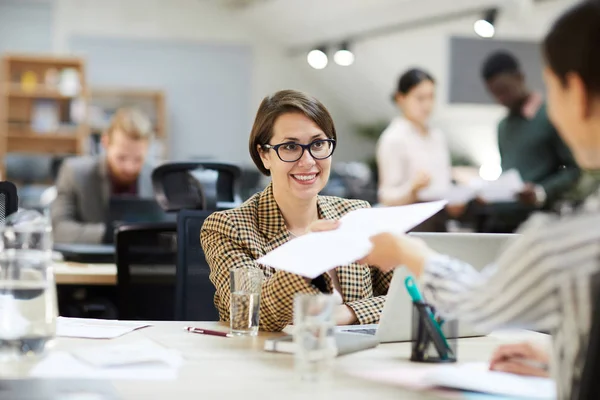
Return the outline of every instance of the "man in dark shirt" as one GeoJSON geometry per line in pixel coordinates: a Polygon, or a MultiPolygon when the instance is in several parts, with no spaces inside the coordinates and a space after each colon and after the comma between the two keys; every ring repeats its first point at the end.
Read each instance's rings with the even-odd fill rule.
{"type": "Polygon", "coordinates": [[[146,158],[152,136],[151,122],[142,114],[137,111],[129,109],[120,109],[114,116],[109,127],[102,137],[102,143],[105,153],[97,156],[82,156],[65,160],[60,169],[56,184],[57,196],[51,207],[54,240],[58,243],[78,243],[99,244],[113,234],[107,231],[108,208],[110,196],[135,196],[147,198],[154,197],[151,179],[152,167],[146,164],[146,158]]]}
{"type": "Polygon", "coordinates": [[[548,118],[544,101],[540,95],[532,92],[527,88],[523,74],[515,57],[506,52],[498,52],[491,55],[483,64],[482,75],[488,90],[497,101],[508,109],[508,114],[498,125],[498,144],[503,172],[515,168],[526,183],[525,188],[519,195],[515,202],[489,205],[488,210],[492,216],[493,226],[487,229],[498,232],[513,232],[535,209],[551,209],[577,182],[580,172],[570,151],[558,135],[548,118]]]}

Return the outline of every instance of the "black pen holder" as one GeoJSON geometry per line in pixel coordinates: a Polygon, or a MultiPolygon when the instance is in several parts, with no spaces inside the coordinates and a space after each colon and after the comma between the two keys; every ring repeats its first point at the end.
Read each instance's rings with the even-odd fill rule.
{"type": "Polygon", "coordinates": [[[423,302],[413,302],[412,325],[412,350],[410,360],[416,362],[439,363],[449,363],[457,361],[456,350],[457,352],[458,321],[454,320],[444,321],[436,317],[435,309],[428,304],[423,302]]]}

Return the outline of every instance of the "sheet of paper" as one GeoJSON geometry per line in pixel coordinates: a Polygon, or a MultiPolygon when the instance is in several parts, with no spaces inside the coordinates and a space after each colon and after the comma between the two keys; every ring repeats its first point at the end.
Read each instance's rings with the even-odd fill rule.
{"type": "Polygon", "coordinates": [[[334,231],[313,233],[294,239],[279,247],[257,260],[259,263],[306,277],[312,279],[332,268],[354,262],[367,255],[371,248],[370,237],[379,233],[388,232],[400,234],[409,230],[438,212],[445,206],[446,200],[398,207],[385,207],[356,210],[345,215],[340,221],[340,227],[334,231]]]}
{"type": "Polygon", "coordinates": [[[546,378],[528,377],[494,371],[489,371],[488,363],[467,363],[463,364],[430,366],[393,366],[376,369],[362,370],[356,369],[348,370],[347,373],[359,378],[370,380],[386,384],[408,387],[415,390],[423,390],[441,387],[490,394],[498,396],[510,396],[510,398],[547,400],[556,399],[556,390],[554,381],[546,378]]]}
{"type": "Polygon", "coordinates": [[[534,399],[556,399],[556,385],[551,379],[534,377],[528,377],[507,373],[494,371],[490,371],[487,363],[468,363],[466,364],[451,366],[441,366],[427,375],[426,379],[439,386],[501,395],[514,396],[519,398],[534,399]]]}
{"type": "Polygon", "coordinates": [[[110,339],[118,337],[138,329],[150,326],[150,324],[133,321],[104,320],[98,319],[72,318],[60,317],[57,320],[57,336],[62,337],[93,338],[91,339],[110,339]]]}
{"type": "Polygon", "coordinates": [[[516,201],[516,196],[524,187],[524,183],[518,171],[514,169],[512,169],[503,173],[496,181],[492,181],[482,185],[478,192],[478,196],[489,203],[506,202],[512,202],[516,201]]]}
{"type": "Polygon", "coordinates": [[[177,378],[177,372],[183,361],[182,357],[177,351],[164,348],[149,340],[142,340],[134,343],[102,346],[80,347],[69,352],[61,351],[52,351],[31,370],[30,376],[37,378],[77,378],[102,379],[153,380],[172,380],[177,378]]]}

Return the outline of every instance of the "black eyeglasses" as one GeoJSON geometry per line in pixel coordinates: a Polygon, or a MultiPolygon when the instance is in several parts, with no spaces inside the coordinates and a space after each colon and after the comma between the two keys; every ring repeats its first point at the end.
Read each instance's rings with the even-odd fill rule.
{"type": "Polygon", "coordinates": [[[295,162],[302,158],[305,150],[307,150],[312,157],[317,160],[321,160],[329,158],[334,152],[336,141],[333,139],[320,139],[322,140],[317,140],[305,145],[293,142],[282,143],[275,145],[265,144],[261,147],[266,150],[274,149],[280,159],[284,162],[295,162]]]}

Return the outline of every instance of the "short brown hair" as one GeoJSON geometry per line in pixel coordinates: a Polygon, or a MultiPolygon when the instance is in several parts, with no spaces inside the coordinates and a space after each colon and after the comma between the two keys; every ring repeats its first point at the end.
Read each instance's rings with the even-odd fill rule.
{"type": "Polygon", "coordinates": [[[110,138],[115,131],[122,132],[127,137],[134,140],[149,140],[153,137],[152,124],[147,116],[138,110],[130,108],[119,108],[112,118],[110,124],[105,133],[110,138]]]}
{"type": "Polygon", "coordinates": [[[282,90],[264,98],[259,107],[253,125],[249,140],[249,148],[250,154],[255,164],[264,175],[270,176],[270,171],[263,166],[258,147],[267,144],[271,139],[273,135],[273,126],[278,117],[284,114],[291,113],[301,113],[314,122],[325,134],[328,138],[336,140],[337,136],[332,117],[326,107],[318,100],[302,92],[293,90],[282,90]]]}

